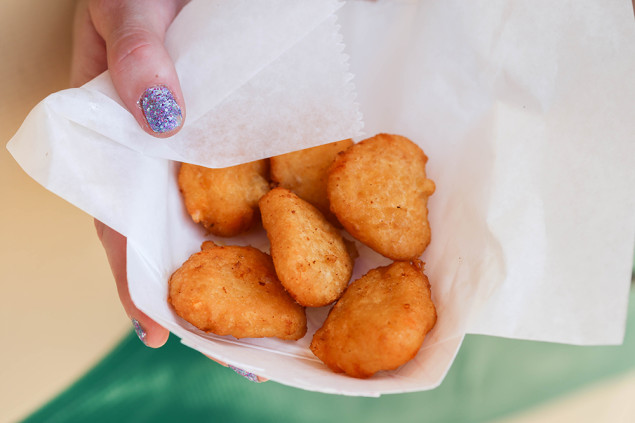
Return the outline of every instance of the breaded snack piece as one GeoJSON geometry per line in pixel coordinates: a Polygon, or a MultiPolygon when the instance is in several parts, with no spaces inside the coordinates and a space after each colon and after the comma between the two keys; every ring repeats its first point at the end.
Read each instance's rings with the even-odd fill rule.
{"type": "Polygon", "coordinates": [[[264,227],[271,245],[271,254],[278,277],[285,288],[298,303],[305,306],[317,307],[329,304],[336,300],[346,288],[352,273],[353,261],[350,257],[346,246],[338,230],[314,207],[287,189],[278,187],[263,196],[259,203],[264,227]]]}
{"type": "Polygon", "coordinates": [[[257,201],[269,190],[268,171],[268,160],[265,159],[227,168],[217,169],[212,169],[185,163],[181,164],[178,179],[179,186],[184,199],[185,205],[194,222],[200,223],[211,233],[218,236],[228,237],[235,236],[249,229],[258,219],[257,201]]]}
{"type": "Polygon", "coordinates": [[[373,269],[356,281],[352,282],[330,312],[323,326],[315,332],[310,347],[313,353],[331,369],[336,372],[344,372],[352,377],[366,378],[381,370],[390,370],[395,369],[413,358],[419,350],[427,333],[432,329],[436,322],[436,310],[431,298],[429,281],[423,272],[421,261],[411,262],[395,262],[389,266],[373,269]]]}
{"type": "Polygon", "coordinates": [[[307,326],[304,308],[296,303],[283,288],[278,279],[270,256],[252,247],[232,246],[218,246],[211,242],[205,242],[201,251],[192,255],[169,279],[169,295],[168,300],[178,315],[201,330],[219,335],[230,335],[236,338],[255,337],[276,337],[286,340],[298,340],[306,334],[307,326]]]}
{"type": "Polygon", "coordinates": [[[329,221],[336,222],[335,218],[330,211],[326,188],[329,168],[338,153],[345,150],[354,143],[351,139],[344,140],[277,156],[271,158],[270,172],[272,181],[282,187],[290,190],[319,209],[329,221]]]}
{"type": "Polygon", "coordinates": [[[354,237],[379,253],[394,260],[408,260],[418,258],[430,242],[430,230],[428,220],[427,199],[435,190],[435,183],[426,177],[425,166],[428,158],[417,145],[408,139],[399,135],[379,134],[352,146],[344,152],[340,153],[330,168],[327,189],[331,209],[348,232],[354,237]]]}

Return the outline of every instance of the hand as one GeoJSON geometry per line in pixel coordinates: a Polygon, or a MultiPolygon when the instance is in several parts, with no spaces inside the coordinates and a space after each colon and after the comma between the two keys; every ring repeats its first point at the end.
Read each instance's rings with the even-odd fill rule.
{"type": "Polygon", "coordinates": [[[78,4],[75,16],[74,39],[71,73],[71,85],[76,86],[82,85],[108,69],[117,92],[125,105],[145,131],[157,137],[169,137],[181,129],[185,116],[185,109],[179,81],[172,61],[164,47],[164,38],[168,27],[187,1],[181,0],[81,0],[78,4]]]}
{"type": "MultiPolygon", "coordinates": [[[[164,37],[168,27],[188,0],[80,0],[75,14],[73,54],[71,68],[71,85],[75,87],[81,86],[103,72],[109,70],[115,88],[127,108],[146,132],[157,137],[168,137],[179,131],[185,118],[185,109],[179,81],[172,61],[164,47],[164,37]]],[[[126,237],[99,221],[95,220],[97,234],[106,252],[117,287],[120,300],[133,325],[138,336],[146,345],[155,348],[162,346],[168,340],[169,332],[138,309],[131,300],[128,288],[126,261],[126,237]]],[[[267,380],[237,368],[228,366],[239,374],[252,381],[262,381],[267,380]]],[[[213,358],[209,358],[223,365],[228,365],[213,358]]]]}
{"type": "MultiPolygon", "coordinates": [[[[74,27],[74,42],[71,69],[71,85],[75,87],[82,85],[108,69],[115,88],[125,105],[145,131],[157,137],[166,137],[174,134],[181,128],[185,114],[180,85],[172,61],[164,47],[165,32],[186,1],[182,0],[81,0],[77,5],[74,27]]],[[[126,238],[101,222],[95,221],[98,236],[106,252],[116,283],[121,303],[132,321],[138,336],[147,345],[155,348],[162,346],[168,340],[169,332],[136,308],[130,297],[126,272],[126,238]]]]}
{"type": "Polygon", "coordinates": [[[152,320],[135,306],[131,299],[128,288],[126,260],[127,241],[125,237],[111,228],[99,221],[95,219],[95,225],[98,236],[105,250],[116,284],[119,297],[122,304],[129,318],[132,320],[135,331],[142,342],[149,347],[158,348],[165,344],[170,332],[152,320]]]}

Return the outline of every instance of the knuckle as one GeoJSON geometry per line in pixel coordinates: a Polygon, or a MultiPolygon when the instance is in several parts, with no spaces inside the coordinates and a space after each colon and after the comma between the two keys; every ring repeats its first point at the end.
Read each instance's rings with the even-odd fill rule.
{"type": "Polygon", "coordinates": [[[110,67],[119,68],[124,66],[132,58],[142,60],[150,57],[154,48],[154,37],[151,33],[144,29],[138,28],[127,28],[123,27],[119,30],[117,30],[112,39],[111,44],[108,49],[109,55],[109,63],[110,67]]]}

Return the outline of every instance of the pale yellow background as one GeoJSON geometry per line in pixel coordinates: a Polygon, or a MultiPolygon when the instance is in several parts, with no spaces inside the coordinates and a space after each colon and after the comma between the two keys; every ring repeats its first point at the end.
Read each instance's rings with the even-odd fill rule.
{"type": "MultiPolygon", "coordinates": [[[[118,301],[116,292],[103,251],[95,235],[90,217],[41,187],[24,174],[3,146],[0,150],[0,266],[2,274],[0,317],[0,422],[17,420],[46,402],[75,380],[107,353],[131,327],[118,301]]],[[[48,94],[68,87],[71,40],[71,25],[74,0],[1,0],[0,5],[0,140],[4,146],[33,106],[48,94]]],[[[635,422],[635,372],[610,381],[605,381],[504,422],[635,422]]]]}
{"type": "Polygon", "coordinates": [[[13,160],[4,147],[31,108],[49,93],[68,87],[71,40],[71,24],[74,0],[0,0],[0,6],[0,181],[0,266],[2,270],[0,318],[0,421],[13,421],[43,403],[86,371],[121,338],[130,325],[119,303],[103,251],[94,233],[92,218],[44,189],[28,177],[13,160]]]}

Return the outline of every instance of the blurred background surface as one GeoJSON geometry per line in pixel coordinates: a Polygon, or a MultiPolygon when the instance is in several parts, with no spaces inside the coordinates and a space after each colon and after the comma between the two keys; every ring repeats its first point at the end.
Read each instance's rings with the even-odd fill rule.
{"type": "MultiPolygon", "coordinates": [[[[92,218],[44,189],[28,177],[3,147],[0,151],[0,267],[3,271],[2,289],[4,301],[0,311],[2,347],[0,351],[0,422],[21,420],[48,403],[49,407],[34,416],[44,420],[63,407],[69,414],[59,416],[58,421],[72,421],[80,399],[95,411],[120,408],[123,421],[136,406],[119,399],[104,404],[104,394],[116,392],[144,392],[137,398],[147,400],[164,386],[163,395],[175,398],[175,390],[147,377],[149,372],[164,373],[167,382],[175,371],[187,374],[195,369],[210,373],[206,383],[195,376],[179,385],[183,391],[196,390],[199,383],[215,384],[215,389],[205,390],[211,397],[197,398],[197,403],[225,403],[224,408],[202,407],[207,412],[218,410],[219,416],[250,417],[237,411],[248,406],[239,397],[254,395],[264,401],[263,390],[268,390],[269,395],[294,395],[312,401],[316,398],[273,383],[262,385],[245,385],[238,376],[186,349],[173,339],[161,354],[147,349],[130,334],[131,325],[120,306],[104,253],[94,233],[92,218]],[[145,374],[147,378],[129,378],[145,374]]],[[[523,357],[535,349],[541,358],[554,357],[568,369],[562,376],[572,379],[549,395],[549,387],[525,401],[511,401],[507,407],[490,398],[490,413],[484,412],[467,421],[530,422],[635,422],[635,370],[622,355],[633,350],[632,344],[590,351],[564,346],[468,337],[449,381],[427,396],[392,396],[385,400],[386,407],[404,406],[401,401],[423,401],[444,398],[446,406],[461,407],[449,400],[473,398],[472,392],[483,390],[494,393],[500,391],[508,373],[516,393],[526,394],[536,391],[542,376],[546,385],[555,374],[533,375],[530,385],[524,372],[502,367],[494,377],[479,375],[478,351],[489,365],[497,357],[523,357]],[[474,380],[489,380],[499,385],[475,386],[474,380]],[[571,363],[580,363],[579,373],[571,368],[571,363]],[[463,358],[466,350],[472,353],[471,359],[463,358]],[[607,368],[605,360],[617,360],[607,368]],[[471,374],[471,382],[461,380],[471,374]]],[[[0,4],[0,136],[3,146],[15,132],[32,107],[49,94],[68,87],[74,0],[3,0],[0,4]]],[[[331,399],[341,414],[353,418],[358,407],[368,404],[378,407],[382,402],[369,403],[365,400],[331,399]]],[[[183,400],[177,409],[184,418],[189,410],[202,410],[183,400]]],[[[631,303],[629,334],[633,332],[633,307],[631,303]]],[[[416,421],[426,421],[424,408],[416,421]]]]}
{"type": "Polygon", "coordinates": [[[92,218],[43,188],[25,174],[4,147],[31,109],[48,94],[68,87],[71,44],[71,26],[75,0],[3,0],[0,4],[0,137],[2,144],[0,151],[0,267],[3,273],[2,282],[3,302],[0,313],[2,347],[0,351],[0,421],[12,421],[37,408],[91,367],[118,342],[128,329],[129,323],[118,302],[117,294],[103,250],[94,233],[92,218]]]}

